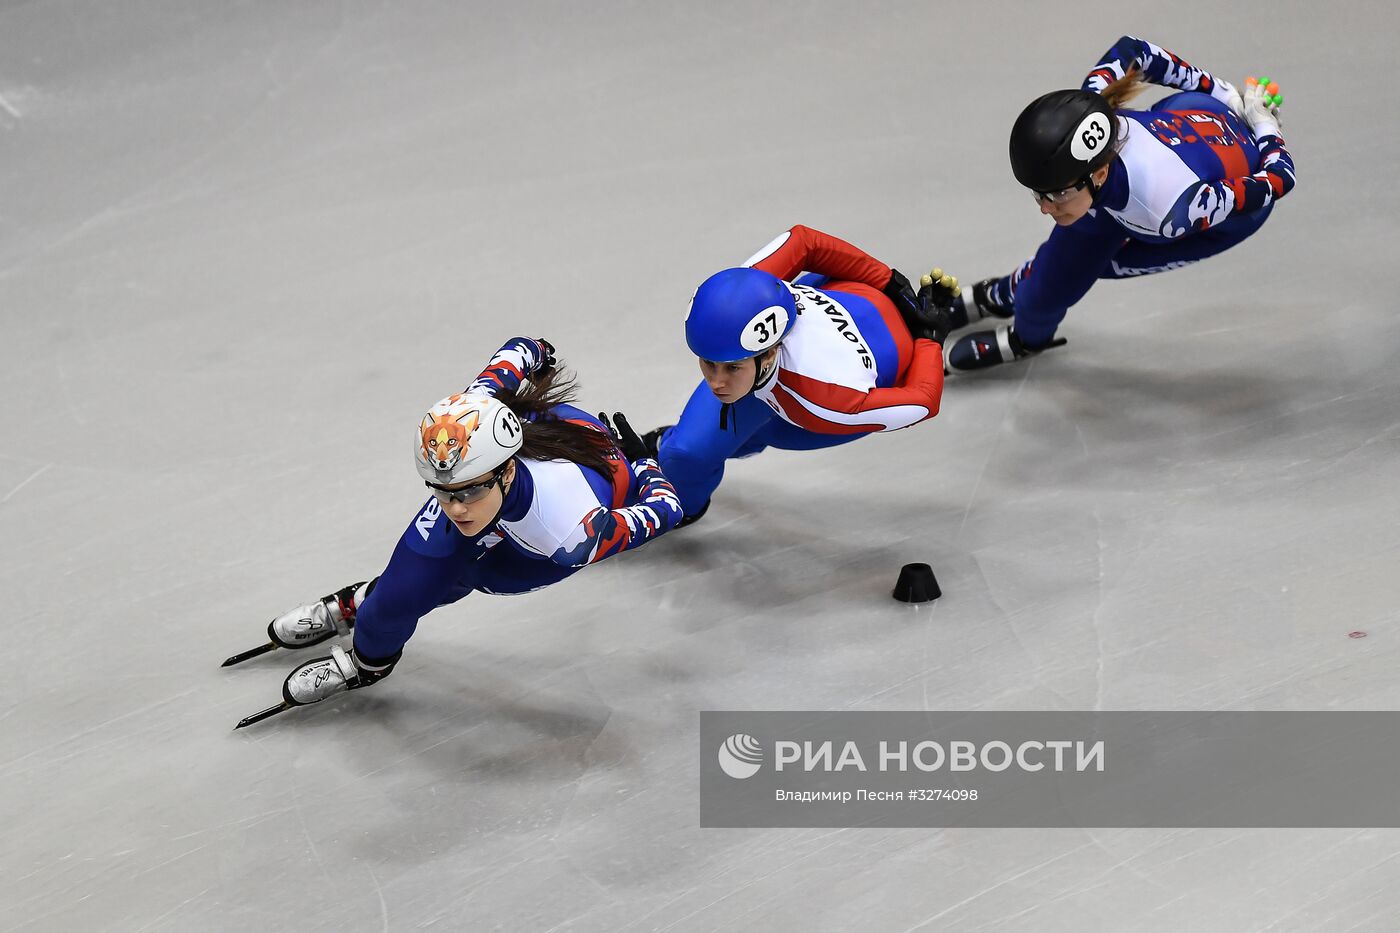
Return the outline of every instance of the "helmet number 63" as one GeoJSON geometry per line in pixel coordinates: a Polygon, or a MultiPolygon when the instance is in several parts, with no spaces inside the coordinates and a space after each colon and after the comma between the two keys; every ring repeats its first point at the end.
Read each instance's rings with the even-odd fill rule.
{"type": "Polygon", "coordinates": [[[1082,133],[1081,138],[1085,146],[1091,150],[1096,150],[1100,144],[1106,137],[1106,127],[1101,121],[1094,121],[1089,126],[1085,127],[1082,133]]]}

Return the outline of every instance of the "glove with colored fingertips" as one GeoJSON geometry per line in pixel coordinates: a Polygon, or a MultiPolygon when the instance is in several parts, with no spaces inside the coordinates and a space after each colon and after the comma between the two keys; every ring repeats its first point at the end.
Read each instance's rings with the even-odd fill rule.
{"type": "Polygon", "coordinates": [[[1281,121],[1279,117],[1279,108],[1282,98],[1276,83],[1256,80],[1247,78],[1247,85],[1243,97],[1244,111],[1241,115],[1256,138],[1268,135],[1280,135],[1281,121]]]}
{"type": "Polygon", "coordinates": [[[928,300],[940,308],[950,308],[960,294],[959,281],[957,277],[950,274],[938,267],[934,267],[931,272],[922,276],[920,282],[921,286],[920,295],[921,301],[928,300]]]}
{"type": "Polygon", "coordinates": [[[944,272],[941,268],[935,267],[931,272],[921,277],[919,291],[917,295],[917,314],[911,319],[905,318],[911,334],[916,338],[930,339],[940,344],[945,343],[949,332],[954,329],[952,307],[960,292],[957,278],[944,272]]]}

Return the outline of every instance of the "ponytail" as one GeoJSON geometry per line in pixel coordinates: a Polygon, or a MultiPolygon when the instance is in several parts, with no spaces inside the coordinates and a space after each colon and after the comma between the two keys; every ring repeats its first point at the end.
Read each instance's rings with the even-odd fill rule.
{"type": "Polygon", "coordinates": [[[557,366],[545,374],[533,377],[515,392],[500,391],[496,397],[519,417],[524,429],[523,444],[516,456],[534,461],[565,460],[594,470],[606,478],[611,478],[618,457],[617,448],[610,437],[596,428],[561,419],[550,410],[556,406],[575,402],[575,379],[557,366]]]}
{"type": "Polygon", "coordinates": [[[1122,109],[1134,98],[1140,94],[1146,89],[1147,85],[1140,76],[1137,66],[1131,66],[1123,76],[1108,84],[1099,94],[1112,110],[1122,109]]]}

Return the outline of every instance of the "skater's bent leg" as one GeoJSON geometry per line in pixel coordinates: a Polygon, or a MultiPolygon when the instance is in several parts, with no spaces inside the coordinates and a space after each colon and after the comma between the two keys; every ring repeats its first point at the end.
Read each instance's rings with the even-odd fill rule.
{"type": "Polygon", "coordinates": [[[461,565],[459,560],[441,568],[452,573],[453,579],[441,586],[420,587],[412,574],[393,573],[393,560],[361,608],[355,632],[354,648],[364,658],[386,658],[396,655],[413,635],[420,619],[433,609],[453,603],[474,592],[509,595],[531,592],[563,580],[579,569],[558,565],[549,560],[525,555],[506,542],[500,542],[480,558],[461,565]],[[425,588],[437,594],[430,597],[424,594],[425,588]]]}
{"type": "Polygon", "coordinates": [[[387,658],[399,652],[415,631],[419,620],[435,608],[458,600],[475,588],[471,575],[477,561],[463,560],[477,546],[454,529],[434,500],[429,500],[404,532],[387,566],[356,608],[354,646],[359,655],[366,658],[387,658]]]}
{"type": "Polygon", "coordinates": [[[771,422],[759,431],[750,442],[785,450],[811,450],[828,448],[851,442],[866,436],[865,434],[821,434],[804,429],[778,418],[774,418],[771,422]]]}
{"type": "Polygon", "coordinates": [[[1132,278],[1181,268],[1226,251],[1246,239],[1258,230],[1267,219],[1273,208],[1272,203],[1253,213],[1234,215],[1224,222],[1208,229],[1168,243],[1150,244],[1138,241],[1131,241],[1116,253],[1099,277],[1106,279],[1132,278]]]}
{"type": "Polygon", "coordinates": [[[676,425],[664,434],[659,443],[658,458],[662,469],[676,491],[686,514],[691,516],[704,508],[723,477],[725,459],[757,452],[763,447],[748,443],[757,432],[776,417],[763,402],[750,395],[731,406],[726,417],[726,427],[720,428],[720,403],[706,383],[701,382],[693,393],[676,425]]]}

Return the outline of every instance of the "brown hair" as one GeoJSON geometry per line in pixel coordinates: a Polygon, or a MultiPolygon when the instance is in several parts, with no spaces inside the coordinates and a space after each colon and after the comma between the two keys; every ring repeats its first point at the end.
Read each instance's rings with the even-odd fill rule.
{"type": "Polygon", "coordinates": [[[574,377],[557,366],[544,374],[535,376],[516,392],[500,391],[496,396],[522,420],[524,431],[523,444],[517,456],[536,461],[565,460],[590,468],[610,479],[618,454],[612,439],[595,428],[562,419],[551,411],[553,407],[574,402],[576,386],[574,377]]]}
{"type": "Polygon", "coordinates": [[[1143,92],[1147,86],[1140,76],[1138,68],[1134,66],[1127,70],[1123,77],[1116,79],[1105,87],[1100,94],[1110,109],[1115,110],[1121,109],[1134,98],[1143,92]]]}

